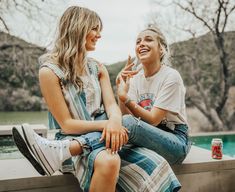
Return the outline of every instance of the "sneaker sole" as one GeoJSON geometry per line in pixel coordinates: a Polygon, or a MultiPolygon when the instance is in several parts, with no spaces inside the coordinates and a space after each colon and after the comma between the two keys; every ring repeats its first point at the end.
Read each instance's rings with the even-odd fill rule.
{"type": "Polygon", "coordinates": [[[46,174],[44,170],[40,164],[38,162],[33,156],[29,150],[24,140],[19,132],[16,127],[13,127],[12,132],[13,139],[20,152],[25,156],[23,157],[26,157],[37,171],[39,174],[44,175],[46,174]]]}
{"type": "Polygon", "coordinates": [[[29,127],[27,127],[27,124],[23,124],[25,125],[22,125],[22,129],[26,143],[28,147],[34,155],[38,162],[41,166],[45,172],[48,176],[52,175],[55,171],[48,161],[44,154],[42,152],[40,148],[33,138],[34,138],[33,134],[36,133],[29,127]]]}

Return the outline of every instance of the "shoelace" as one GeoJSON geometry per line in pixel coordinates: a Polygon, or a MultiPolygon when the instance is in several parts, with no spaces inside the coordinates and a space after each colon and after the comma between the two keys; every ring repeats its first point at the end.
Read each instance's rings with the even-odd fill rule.
{"type": "Polygon", "coordinates": [[[47,150],[47,148],[53,149],[57,152],[55,154],[59,156],[59,160],[62,161],[63,161],[63,152],[62,148],[66,148],[66,146],[62,144],[64,143],[60,141],[51,141],[44,138],[42,138],[35,133],[35,135],[34,135],[36,139],[41,145],[45,146],[45,150],[47,150]],[[58,153],[59,151],[59,155],[58,153]]]}

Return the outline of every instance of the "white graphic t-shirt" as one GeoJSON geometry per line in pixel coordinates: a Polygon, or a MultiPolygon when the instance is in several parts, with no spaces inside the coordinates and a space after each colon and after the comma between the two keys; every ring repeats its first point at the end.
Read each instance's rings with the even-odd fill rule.
{"type": "Polygon", "coordinates": [[[128,93],[129,98],[135,101],[142,107],[150,111],[153,107],[157,107],[168,111],[164,123],[177,124],[187,124],[186,114],[185,97],[186,90],[184,86],[183,81],[178,71],[170,67],[163,65],[157,73],[150,77],[144,77],[144,71],[142,70],[130,80],[130,87],[128,93]]]}

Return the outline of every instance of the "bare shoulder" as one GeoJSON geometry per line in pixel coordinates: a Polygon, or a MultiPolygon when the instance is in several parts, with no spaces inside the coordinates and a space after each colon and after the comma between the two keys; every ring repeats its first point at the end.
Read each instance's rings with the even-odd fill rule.
{"type": "Polygon", "coordinates": [[[47,67],[42,67],[39,71],[39,77],[40,83],[45,82],[58,82],[59,79],[58,78],[54,72],[49,68],[47,67]]]}

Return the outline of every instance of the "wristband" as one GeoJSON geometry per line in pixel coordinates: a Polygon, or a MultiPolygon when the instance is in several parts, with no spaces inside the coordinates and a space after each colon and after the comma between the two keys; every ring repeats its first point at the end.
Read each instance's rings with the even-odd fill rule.
{"type": "Polygon", "coordinates": [[[127,98],[124,103],[126,105],[131,101],[130,97],[127,97],[127,98]]]}

